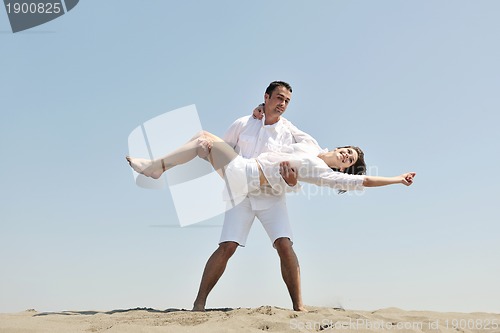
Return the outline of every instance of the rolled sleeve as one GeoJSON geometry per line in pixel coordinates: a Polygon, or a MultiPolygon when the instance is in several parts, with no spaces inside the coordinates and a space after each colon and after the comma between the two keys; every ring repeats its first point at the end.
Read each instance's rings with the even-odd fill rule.
{"type": "Polygon", "coordinates": [[[234,149],[237,145],[239,136],[242,130],[244,124],[244,120],[243,118],[239,118],[230,126],[226,132],[223,137],[223,140],[234,149]]]}
{"type": "Polygon", "coordinates": [[[365,176],[363,175],[354,175],[333,171],[322,173],[319,178],[319,184],[317,185],[330,187],[336,189],[345,191],[362,190],[364,189],[363,183],[365,176]]]}
{"type": "Polygon", "coordinates": [[[289,121],[287,119],[283,119],[284,121],[285,126],[288,128],[292,135],[295,143],[304,143],[313,146],[319,150],[322,150],[317,141],[310,135],[300,130],[289,121]]]}

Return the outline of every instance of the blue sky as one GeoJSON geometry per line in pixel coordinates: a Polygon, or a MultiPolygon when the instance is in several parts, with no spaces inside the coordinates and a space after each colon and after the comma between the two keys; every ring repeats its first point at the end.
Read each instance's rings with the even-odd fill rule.
{"type": "MultiPolygon", "coordinates": [[[[295,238],[295,248],[301,264],[304,302],[314,306],[343,306],[350,309],[376,309],[384,307],[445,311],[500,311],[499,224],[496,166],[500,163],[498,154],[500,95],[499,1],[255,1],[242,3],[231,1],[107,1],[85,0],[61,18],[27,31],[12,35],[5,11],[0,9],[1,68],[0,93],[0,142],[2,181],[0,196],[0,312],[14,312],[32,308],[42,311],[128,308],[132,307],[191,308],[205,262],[218,244],[222,215],[200,224],[203,228],[157,227],[179,223],[169,191],[144,190],[136,186],[125,160],[128,134],[142,123],[165,112],[195,103],[204,129],[221,136],[234,119],[249,113],[263,98],[265,88],[273,79],[291,82],[294,93],[285,117],[329,148],[352,143],[363,148],[372,171],[382,175],[395,175],[414,170],[418,174],[413,187],[395,186],[340,196],[305,186],[309,194],[290,196],[288,202],[295,238]]],[[[278,258],[259,222],[255,221],[246,248],[238,250],[208,300],[207,307],[253,307],[267,304],[291,308],[291,303],[279,271],[278,258]]]]}

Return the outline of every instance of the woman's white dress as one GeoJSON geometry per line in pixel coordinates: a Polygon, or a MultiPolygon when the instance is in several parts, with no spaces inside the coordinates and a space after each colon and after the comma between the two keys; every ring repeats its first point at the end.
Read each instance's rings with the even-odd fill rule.
{"type": "Polygon", "coordinates": [[[260,154],[256,159],[246,159],[240,156],[234,159],[225,169],[226,186],[229,188],[230,196],[234,198],[240,198],[246,196],[248,193],[259,189],[259,181],[257,163],[259,164],[265,176],[268,181],[272,191],[282,192],[290,189],[279,173],[279,166],[281,161],[289,161],[291,166],[298,170],[298,179],[299,181],[346,191],[357,190],[363,190],[364,175],[352,175],[334,171],[321,159],[317,155],[325,151],[318,146],[306,143],[294,143],[294,144],[282,147],[277,151],[273,151],[260,154]]]}

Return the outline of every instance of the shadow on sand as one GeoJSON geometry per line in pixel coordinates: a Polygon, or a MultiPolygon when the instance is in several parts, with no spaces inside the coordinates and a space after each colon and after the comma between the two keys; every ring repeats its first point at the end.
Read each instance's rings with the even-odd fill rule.
{"type": "MultiPolygon", "coordinates": [[[[39,313],[32,316],[37,317],[37,316],[60,315],[72,316],[77,315],[90,315],[103,314],[112,315],[118,313],[123,313],[135,311],[145,311],[153,313],[161,313],[184,312],[192,312],[192,310],[171,308],[163,310],[159,310],[151,308],[141,308],[137,308],[129,309],[120,309],[108,311],[102,312],[104,311],[71,311],[51,312],[47,312],[39,313]]],[[[211,309],[206,309],[206,312],[218,311],[223,312],[228,312],[234,310],[233,308],[215,308],[211,309]]]]}

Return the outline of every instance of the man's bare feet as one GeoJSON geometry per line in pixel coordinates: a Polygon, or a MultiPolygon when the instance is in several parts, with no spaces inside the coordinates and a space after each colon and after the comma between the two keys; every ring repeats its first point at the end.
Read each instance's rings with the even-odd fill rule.
{"type": "Polygon", "coordinates": [[[196,305],[196,303],[193,307],[192,311],[195,312],[205,312],[205,307],[202,305],[196,305]]]}
{"type": "Polygon", "coordinates": [[[308,312],[308,310],[303,306],[302,306],[295,308],[294,306],[294,311],[303,312],[308,312]]]}
{"type": "Polygon", "coordinates": [[[156,179],[160,178],[164,171],[164,167],[160,161],[152,161],[147,159],[139,158],[135,158],[128,156],[126,158],[129,164],[136,172],[144,175],[151,178],[156,179]]]}

